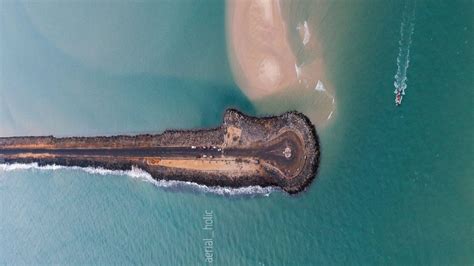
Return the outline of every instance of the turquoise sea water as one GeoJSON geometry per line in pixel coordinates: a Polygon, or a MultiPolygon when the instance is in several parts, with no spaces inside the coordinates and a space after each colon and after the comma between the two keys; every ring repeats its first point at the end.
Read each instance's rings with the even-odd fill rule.
{"type": "MultiPolygon", "coordinates": [[[[410,54],[406,95],[400,109],[394,106],[393,82],[399,53],[400,27],[405,3],[388,1],[336,1],[323,7],[310,1],[305,16],[318,16],[319,34],[323,42],[329,75],[336,90],[337,116],[328,126],[319,130],[322,146],[322,161],[318,178],[306,192],[293,197],[277,191],[264,195],[223,196],[186,186],[163,188],[126,175],[99,175],[77,170],[0,170],[0,264],[100,264],[124,263],[204,265],[204,238],[209,237],[209,231],[203,230],[205,210],[213,212],[213,256],[217,265],[421,264],[472,265],[474,250],[473,112],[473,1],[417,1],[410,54]]],[[[85,135],[156,132],[169,128],[188,128],[218,126],[225,107],[232,106],[254,115],[255,109],[235,85],[228,63],[225,40],[224,3],[216,1],[197,2],[101,3],[82,2],[59,4],[0,2],[0,135],[85,135]]]]}

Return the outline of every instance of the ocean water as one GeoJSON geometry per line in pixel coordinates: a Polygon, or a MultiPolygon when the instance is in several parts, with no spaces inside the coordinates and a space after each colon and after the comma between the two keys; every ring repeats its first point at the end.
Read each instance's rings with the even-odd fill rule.
{"type": "MultiPolygon", "coordinates": [[[[318,127],[322,145],[322,160],[318,177],[308,190],[294,197],[277,190],[259,190],[232,192],[183,184],[162,184],[150,182],[145,173],[138,171],[125,173],[59,168],[42,169],[34,166],[0,167],[0,264],[120,264],[205,265],[205,239],[212,237],[214,263],[218,265],[315,265],[324,264],[471,265],[474,261],[474,184],[473,153],[473,56],[472,1],[425,1],[409,2],[383,0],[379,1],[296,2],[294,16],[302,16],[317,27],[324,49],[328,74],[335,88],[338,115],[324,128],[318,127]],[[400,66],[400,51],[409,54],[405,81],[407,89],[401,108],[394,107],[394,80],[400,66]],[[413,32],[410,45],[401,47],[401,24],[407,7],[414,6],[413,32]]],[[[228,63],[225,39],[224,3],[219,1],[187,1],[148,3],[112,2],[38,3],[3,1],[0,10],[0,135],[84,135],[159,132],[167,128],[192,128],[217,126],[226,107],[232,106],[254,115],[255,109],[234,83],[228,63]]]]}

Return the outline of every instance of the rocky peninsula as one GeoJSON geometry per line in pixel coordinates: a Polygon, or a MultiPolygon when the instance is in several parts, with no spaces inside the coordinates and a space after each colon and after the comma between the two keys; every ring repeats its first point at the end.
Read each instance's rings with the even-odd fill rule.
{"type": "Polygon", "coordinates": [[[91,137],[73,137],[57,138],[52,136],[32,137],[0,137],[0,163],[37,163],[41,165],[54,165],[88,167],[100,167],[112,170],[129,170],[134,166],[149,172],[156,180],[172,180],[187,181],[210,186],[242,187],[255,185],[262,186],[277,186],[292,194],[302,191],[315,177],[319,163],[320,155],[319,141],[315,128],[307,117],[297,112],[288,112],[278,116],[258,118],[247,116],[234,109],[228,109],[225,113],[222,126],[216,128],[193,130],[167,130],[161,134],[127,135],[91,137]]]}

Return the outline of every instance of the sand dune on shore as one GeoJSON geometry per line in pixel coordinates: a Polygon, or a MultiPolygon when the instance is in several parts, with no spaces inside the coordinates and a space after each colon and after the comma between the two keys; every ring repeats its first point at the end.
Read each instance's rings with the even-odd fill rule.
{"type": "Polygon", "coordinates": [[[333,89],[325,75],[321,44],[317,40],[316,35],[307,21],[303,20],[292,26],[284,19],[281,3],[275,0],[227,0],[227,26],[229,55],[235,80],[243,91],[261,112],[282,112],[292,108],[306,113],[315,123],[322,124],[333,116],[335,103],[333,89]],[[302,58],[298,58],[294,43],[298,44],[305,53],[302,58]],[[293,40],[289,36],[297,36],[293,40]],[[318,56],[304,56],[311,54],[318,56]]]}

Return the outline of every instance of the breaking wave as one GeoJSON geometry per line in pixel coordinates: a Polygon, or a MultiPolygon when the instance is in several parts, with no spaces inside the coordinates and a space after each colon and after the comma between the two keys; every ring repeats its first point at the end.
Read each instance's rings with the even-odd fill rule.
{"type": "Polygon", "coordinates": [[[102,168],[84,167],[70,166],[50,165],[40,166],[36,163],[23,164],[19,163],[14,163],[12,164],[0,164],[0,172],[5,172],[21,170],[37,170],[44,171],[67,170],[78,170],[95,175],[105,175],[126,176],[153,184],[157,187],[175,190],[181,189],[194,191],[202,193],[207,193],[225,196],[269,196],[270,193],[281,190],[275,187],[267,187],[253,186],[238,188],[211,186],[206,186],[191,182],[169,180],[156,180],[147,172],[139,168],[133,166],[131,170],[110,170],[102,168]]]}
{"type": "Polygon", "coordinates": [[[397,71],[394,77],[395,94],[398,90],[404,92],[407,87],[407,71],[409,66],[410,60],[410,49],[412,41],[412,36],[414,32],[415,22],[415,2],[412,4],[406,4],[404,10],[400,27],[399,52],[397,58],[397,71]]]}

